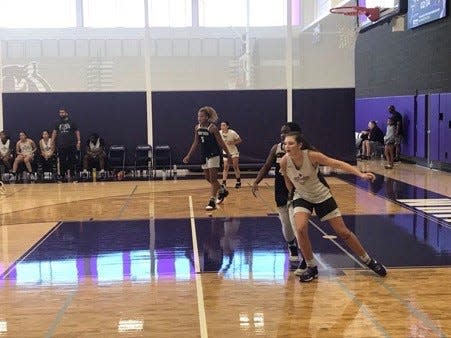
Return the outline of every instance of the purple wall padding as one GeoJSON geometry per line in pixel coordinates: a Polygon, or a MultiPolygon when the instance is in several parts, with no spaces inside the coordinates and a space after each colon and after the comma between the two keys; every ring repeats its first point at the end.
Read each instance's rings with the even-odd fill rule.
{"type": "Polygon", "coordinates": [[[355,94],[354,88],[335,88],[333,89],[317,89],[293,90],[293,120],[300,124],[307,139],[317,148],[322,152],[330,156],[347,162],[356,163],[356,156],[354,126],[355,94]]]}
{"type": "Polygon", "coordinates": [[[414,156],[414,106],[414,96],[407,96],[377,97],[355,99],[355,130],[359,131],[367,129],[367,125],[370,120],[374,120],[377,121],[379,126],[385,133],[386,129],[386,122],[389,116],[388,109],[388,105],[394,105],[403,117],[405,138],[401,148],[401,154],[409,156],[414,156]]]}
{"type": "Polygon", "coordinates": [[[427,118],[426,114],[427,110],[426,103],[426,95],[417,95],[417,128],[416,130],[417,134],[415,142],[416,142],[416,152],[415,156],[421,158],[426,158],[427,155],[426,150],[427,150],[426,145],[427,139],[426,141],[427,135],[427,118]]]}
{"type": "MultiPolygon", "coordinates": [[[[429,161],[439,161],[439,146],[440,134],[439,123],[440,101],[440,94],[433,94],[429,96],[429,127],[431,132],[429,134],[429,161]]],[[[425,129],[427,130],[428,125],[425,129]]]]}
{"type": "MultiPolygon", "coordinates": [[[[280,128],[286,121],[286,90],[238,90],[236,91],[207,91],[153,92],[152,97],[154,145],[163,144],[168,144],[172,148],[173,163],[179,164],[187,153],[192,143],[194,135],[194,127],[197,123],[197,112],[200,107],[208,105],[215,108],[219,116],[218,126],[221,121],[228,121],[233,129],[237,131],[243,141],[239,147],[241,163],[263,163],[272,145],[280,140],[280,128]]],[[[197,150],[191,161],[192,165],[200,163],[200,154],[197,150]]]]}
{"type": "Polygon", "coordinates": [[[439,121],[439,160],[447,163],[451,163],[451,93],[447,93],[443,94],[440,94],[440,113],[443,114],[443,119],[439,121]]]}
{"type": "Polygon", "coordinates": [[[42,130],[53,130],[55,123],[59,118],[58,113],[59,107],[65,107],[69,110],[70,116],[78,125],[81,133],[83,146],[91,133],[97,132],[104,138],[107,145],[116,144],[125,144],[128,150],[128,158],[129,162],[133,161],[134,150],[137,144],[147,143],[147,126],[146,97],[144,92],[98,92],[94,93],[3,93],[3,102],[4,128],[15,143],[18,139],[18,133],[23,130],[36,142],[40,139],[42,130]]]}

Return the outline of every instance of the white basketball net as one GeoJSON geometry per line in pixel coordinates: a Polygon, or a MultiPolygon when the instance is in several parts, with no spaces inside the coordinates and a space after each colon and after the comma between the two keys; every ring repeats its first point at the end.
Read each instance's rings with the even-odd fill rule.
{"type": "Polygon", "coordinates": [[[358,31],[359,33],[359,28],[356,22],[356,17],[350,16],[340,15],[341,17],[337,26],[338,34],[339,36],[338,47],[342,49],[347,48],[354,48],[357,37],[358,31]]]}

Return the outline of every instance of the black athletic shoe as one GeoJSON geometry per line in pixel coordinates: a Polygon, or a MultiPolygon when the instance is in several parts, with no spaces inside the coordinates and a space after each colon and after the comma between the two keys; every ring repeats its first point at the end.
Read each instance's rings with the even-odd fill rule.
{"type": "Polygon", "coordinates": [[[299,261],[298,248],[296,244],[288,244],[289,257],[289,261],[298,263],[299,261]]]}
{"type": "Polygon", "coordinates": [[[216,204],[214,200],[215,199],[210,199],[205,209],[208,211],[216,209],[216,204]]]}
{"type": "Polygon", "coordinates": [[[380,276],[385,277],[387,274],[387,272],[384,266],[380,263],[373,259],[371,259],[371,261],[366,265],[377,274],[380,276]]]}
{"type": "Polygon", "coordinates": [[[300,282],[309,282],[313,280],[314,279],[318,278],[318,270],[317,266],[313,266],[315,267],[307,267],[306,271],[303,272],[300,276],[300,282]]]}
{"type": "Polygon", "coordinates": [[[299,276],[301,276],[307,269],[307,265],[305,260],[303,259],[299,264],[295,271],[294,270],[294,275],[299,276]]]}
{"type": "Polygon", "coordinates": [[[218,193],[218,198],[217,196],[216,204],[221,204],[224,200],[229,194],[229,193],[225,186],[223,185],[221,185],[221,187],[218,193]]]}
{"type": "Polygon", "coordinates": [[[241,188],[241,182],[236,182],[235,187],[237,189],[241,188]]]}

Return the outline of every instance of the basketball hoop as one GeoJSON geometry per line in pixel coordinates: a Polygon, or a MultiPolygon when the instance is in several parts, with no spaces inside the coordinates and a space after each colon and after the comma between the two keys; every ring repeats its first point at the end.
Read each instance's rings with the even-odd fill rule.
{"type": "Polygon", "coordinates": [[[338,7],[332,8],[330,9],[330,13],[335,14],[341,14],[349,16],[353,16],[364,15],[371,21],[374,22],[380,19],[380,8],[376,7],[372,8],[368,8],[359,6],[344,6],[342,7],[338,7]]]}

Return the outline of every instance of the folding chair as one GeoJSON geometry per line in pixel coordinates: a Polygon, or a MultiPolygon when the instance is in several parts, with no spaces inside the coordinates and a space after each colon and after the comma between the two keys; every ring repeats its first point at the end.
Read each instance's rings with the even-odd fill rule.
{"type": "Polygon", "coordinates": [[[109,168],[113,170],[113,171],[118,170],[122,171],[123,173],[125,170],[125,165],[126,147],[123,145],[111,145],[108,152],[108,162],[109,168]]]}
{"type": "Polygon", "coordinates": [[[135,149],[135,164],[134,162],[135,177],[151,178],[152,170],[152,147],[149,145],[137,145],[135,149]],[[142,175],[137,175],[139,170],[143,170],[142,175]]]}
{"type": "Polygon", "coordinates": [[[153,154],[153,158],[154,176],[156,176],[156,170],[159,169],[165,170],[168,169],[170,173],[170,177],[172,177],[172,158],[171,149],[169,145],[157,145],[154,147],[153,154]]]}

